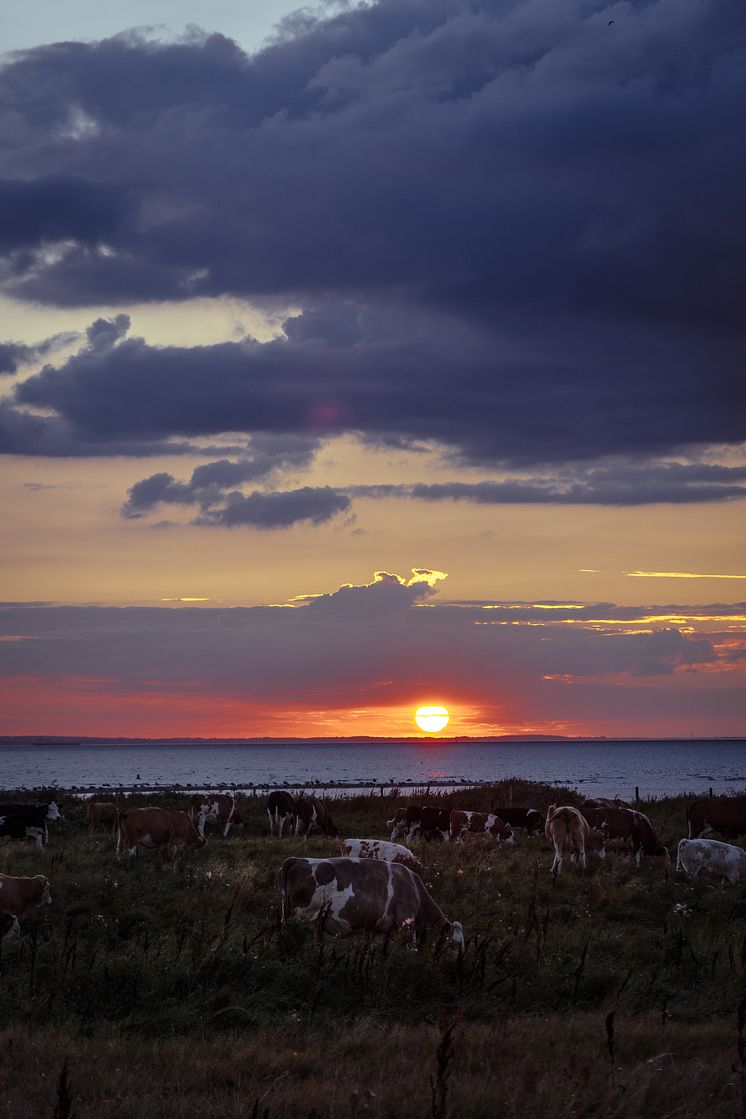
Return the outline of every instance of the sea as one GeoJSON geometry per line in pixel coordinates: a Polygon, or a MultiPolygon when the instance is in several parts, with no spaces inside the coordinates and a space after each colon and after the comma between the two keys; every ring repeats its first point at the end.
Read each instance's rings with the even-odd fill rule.
{"type": "Polygon", "coordinates": [[[0,743],[0,789],[7,791],[57,787],[83,792],[106,789],[216,788],[259,791],[281,786],[292,790],[321,788],[331,797],[370,787],[468,785],[518,778],[573,788],[588,796],[633,797],[637,788],[642,798],[689,793],[704,795],[746,791],[746,739],[499,741],[433,741],[246,743],[150,742],[133,744],[84,742],[59,744],[0,743]]]}

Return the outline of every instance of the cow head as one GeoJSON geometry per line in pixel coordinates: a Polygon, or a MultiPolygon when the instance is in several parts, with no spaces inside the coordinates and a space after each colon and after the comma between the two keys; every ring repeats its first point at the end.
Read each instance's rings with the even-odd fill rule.
{"type": "Polygon", "coordinates": [[[463,950],[464,948],[465,942],[462,924],[458,921],[454,921],[450,925],[449,931],[450,939],[456,946],[463,950]]]}
{"type": "Polygon", "coordinates": [[[37,885],[40,892],[38,904],[41,905],[53,903],[49,890],[49,886],[48,879],[43,875],[34,875],[34,881],[37,885]]]}
{"type": "Polygon", "coordinates": [[[60,810],[60,805],[55,801],[50,801],[47,806],[47,819],[50,821],[60,820],[62,817],[60,810]]]}
{"type": "Polygon", "coordinates": [[[516,837],[510,825],[506,824],[503,831],[500,836],[502,842],[507,845],[516,846],[516,837]]]}
{"type": "Polygon", "coordinates": [[[198,834],[188,843],[188,851],[195,852],[205,847],[206,843],[206,839],[198,834]]]}

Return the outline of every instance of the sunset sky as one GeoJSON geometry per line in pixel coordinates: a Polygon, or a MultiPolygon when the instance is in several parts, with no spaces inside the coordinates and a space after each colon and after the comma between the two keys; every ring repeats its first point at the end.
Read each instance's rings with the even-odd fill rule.
{"type": "Polygon", "coordinates": [[[746,735],[746,144],[746,10],[742,0],[395,0],[304,9],[282,2],[201,5],[183,0],[15,3],[0,17],[0,316],[0,565],[0,734],[195,736],[415,735],[414,708],[441,703],[452,711],[447,734],[746,735]]]}

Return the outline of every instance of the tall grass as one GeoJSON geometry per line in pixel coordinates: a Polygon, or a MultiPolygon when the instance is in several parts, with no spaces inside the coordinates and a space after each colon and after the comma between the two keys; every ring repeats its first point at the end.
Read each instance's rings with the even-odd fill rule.
{"type": "MultiPolygon", "coordinates": [[[[177,851],[116,860],[114,836],[85,832],[83,804],[70,802],[43,852],[16,843],[0,847],[0,870],[14,874],[47,873],[55,903],[28,915],[21,940],[4,944],[0,964],[0,1101],[12,1101],[12,1115],[139,1116],[287,1116],[404,1115],[445,1117],[494,1115],[496,1099],[511,1114],[587,1115],[688,1114],[746,1116],[743,995],[746,990],[746,888],[682,881],[659,860],[593,862],[587,875],[572,871],[550,878],[551,851],[545,839],[520,839],[515,850],[486,843],[418,845],[428,888],[447,916],[463,921],[467,942],[461,954],[434,934],[412,949],[404,938],[334,940],[298,919],[279,925],[276,882],[278,866],[289,854],[337,855],[335,840],[269,839],[263,800],[250,798],[241,804],[247,835],[223,840],[211,835],[205,850],[191,857],[177,851]]],[[[335,803],[335,817],[346,836],[386,836],[386,820],[404,800],[375,794],[335,803]]],[[[686,797],[644,803],[662,840],[672,848],[685,831],[686,797]]],[[[433,802],[486,809],[505,802],[508,784],[433,796],[433,802]]],[[[513,780],[513,804],[578,803],[577,795],[513,780]]],[[[129,801],[183,806],[177,796],[149,797],[129,801]]]]}

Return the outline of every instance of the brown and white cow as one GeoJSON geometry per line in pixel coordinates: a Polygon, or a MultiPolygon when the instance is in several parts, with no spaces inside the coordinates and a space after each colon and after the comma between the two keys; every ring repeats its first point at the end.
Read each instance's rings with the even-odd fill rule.
{"type": "Polygon", "coordinates": [[[330,810],[325,802],[314,797],[298,797],[293,804],[293,814],[295,818],[295,834],[306,838],[315,831],[331,837],[338,837],[340,833],[332,818],[330,810]]]}
{"type": "Polygon", "coordinates": [[[668,861],[669,857],[667,849],[660,844],[649,818],[637,810],[613,807],[597,808],[584,804],[581,808],[581,812],[591,828],[602,833],[605,838],[607,851],[615,846],[631,848],[638,866],[642,855],[653,856],[661,856],[668,861]]]}
{"type": "Polygon", "coordinates": [[[183,844],[188,851],[196,851],[205,846],[205,837],[200,836],[195,826],[186,813],[179,810],[154,807],[127,809],[119,814],[118,829],[117,856],[126,852],[131,856],[136,855],[140,846],[147,848],[163,847],[177,843],[183,844]]]}
{"type": "Polygon", "coordinates": [[[431,806],[412,804],[398,810],[392,820],[386,822],[393,828],[389,839],[393,842],[402,837],[407,843],[419,838],[429,841],[437,839],[447,841],[450,835],[450,809],[431,806]]]}
{"type": "Polygon", "coordinates": [[[0,942],[4,942],[14,938],[20,936],[20,925],[15,914],[11,914],[0,913],[0,942]]]}
{"type": "Polygon", "coordinates": [[[451,841],[458,843],[463,842],[466,836],[482,836],[493,839],[498,843],[503,843],[507,845],[516,845],[515,835],[510,825],[493,813],[485,813],[473,811],[453,810],[450,815],[449,828],[451,841]]]}
{"type": "Polygon", "coordinates": [[[115,802],[100,802],[92,801],[87,804],[87,820],[89,832],[93,832],[102,827],[112,831],[116,828],[118,811],[115,802]]]}
{"type": "Polygon", "coordinates": [[[230,794],[211,794],[195,794],[191,796],[188,811],[189,818],[195,826],[200,836],[204,838],[205,827],[207,823],[214,823],[222,832],[224,839],[232,828],[240,834],[243,830],[243,820],[237,809],[234,797],[230,794]]]}
{"type": "Polygon", "coordinates": [[[268,796],[267,809],[271,836],[281,837],[286,823],[289,821],[292,827],[294,798],[291,793],[283,790],[275,790],[268,796]]]}
{"type": "Polygon", "coordinates": [[[49,891],[48,879],[42,874],[29,877],[14,877],[0,873],[0,913],[13,914],[22,918],[32,906],[50,904],[52,900],[49,891]]]}
{"type": "Polygon", "coordinates": [[[379,934],[391,933],[402,927],[410,929],[414,940],[428,928],[443,929],[455,944],[464,947],[463,929],[460,922],[449,922],[426,889],[420,877],[401,863],[352,858],[312,859],[289,858],[280,869],[281,916],[283,921],[291,917],[301,917],[312,921],[321,920],[323,930],[337,936],[346,936],[358,931],[379,934]]]}
{"type": "Polygon", "coordinates": [[[545,830],[546,837],[553,843],[555,853],[551,873],[556,877],[561,871],[562,863],[566,857],[570,857],[572,863],[586,869],[586,847],[590,834],[590,828],[582,813],[572,806],[560,806],[550,805],[547,811],[545,830]]]}
{"type": "Polygon", "coordinates": [[[746,833],[746,796],[734,797],[722,796],[701,799],[691,804],[687,810],[688,838],[706,837],[715,833],[734,839],[746,833]]]}
{"type": "Polygon", "coordinates": [[[341,855],[346,857],[374,859],[386,862],[395,862],[407,866],[420,875],[424,870],[423,864],[408,848],[402,845],[383,840],[354,838],[344,840],[341,844],[341,855]]]}

